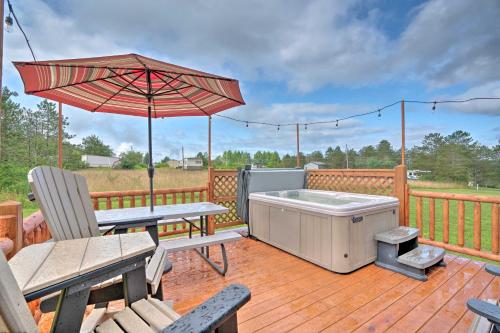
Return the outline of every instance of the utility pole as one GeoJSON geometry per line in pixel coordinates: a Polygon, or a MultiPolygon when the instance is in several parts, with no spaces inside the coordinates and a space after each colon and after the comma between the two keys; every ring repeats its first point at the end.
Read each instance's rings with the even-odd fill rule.
{"type": "Polygon", "coordinates": [[[184,152],[184,148],[182,145],[181,153],[182,157],[181,155],[182,161],[182,170],[185,170],[185,165],[184,152]]]}
{"type": "Polygon", "coordinates": [[[297,122],[296,127],[296,167],[299,168],[300,168],[300,140],[299,135],[300,137],[299,129],[299,125],[297,122]]]}
{"type": "MultiPolygon", "coordinates": [[[[1,22],[0,23],[0,162],[2,159],[2,134],[3,118],[2,97],[3,88],[2,83],[2,79],[3,57],[3,42],[4,30],[4,26],[3,22],[1,22]]],[[[0,13],[2,20],[3,21],[4,17],[4,0],[0,0],[0,13]]]]}
{"type": "Polygon", "coordinates": [[[346,169],[349,169],[349,162],[348,147],[346,143],[346,145],[346,169]]]}
{"type": "Polygon", "coordinates": [[[404,99],[402,99],[401,104],[401,137],[402,141],[401,146],[401,165],[405,165],[405,106],[404,99]]]}

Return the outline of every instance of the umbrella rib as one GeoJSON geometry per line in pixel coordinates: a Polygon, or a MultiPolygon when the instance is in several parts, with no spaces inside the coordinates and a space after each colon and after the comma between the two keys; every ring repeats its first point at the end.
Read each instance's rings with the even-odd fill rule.
{"type": "MultiPolygon", "coordinates": [[[[133,87],[138,89],[141,93],[141,94],[146,95],[147,93],[145,92],[136,85],[133,85],[133,87]]],[[[126,79],[124,78],[126,77],[121,77],[125,82],[129,83],[131,82],[126,79]]],[[[111,68],[110,70],[113,72],[114,72],[111,68]]]]}
{"type": "Polygon", "coordinates": [[[136,95],[143,96],[143,93],[139,91],[129,88],[131,87],[124,86],[112,81],[108,81],[106,78],[105,82],[107,82],[116,86],[120,88],[123,88],[128,91],[131,92],[136,95]],[[124,88],[125,87],[127,88],[124,88]]]}
{"type": "MultiPolygon", "coordinates": [[[[239,101],[233,98],[217,93],[199,86],[192,84],[189,83],[185,81],[180,78],[176,79],[186,84],[189,86],[194,87],[221,97],[228,99],[241,105],[244,105],[245,103],[241,101],[239,101]]],[[[167,74],[163,74],[167,77],[172,78],[170,75],[167,74]]],[[[163,81],[165,82],[166,81],[162,80],[163,81]]],[[[161,79],[159,76],[158,77],[161,79]]]]}
{"type": "Polygon", "coordinates": [[[195,103],[190,98],[186,96],[181,92],[180,93],[179,89],[174,88],[171,84],[166,82],[164,79],[159,76],[158,77],[159,79],[166,83],[173,89],[179,93],[182,97],[188,101],[193,105],[196,107],[205,114],[205,115],[210,116],[210,115],[195,103]]]}
{"type": "Polygon", "coordinates": [[[152,71],[161,72],[165,74],[175,74],[191,76],[204,78],[211,79],[227,81],[236,81],[236,80],[229,78],[213,75],[207,75],[192,73],[182,73],[173,71],[169,71],[158,69],[156,69],[152,71]]]}
{"type": "Polygon", "coordinates": [[[141,60],[139,58],[137,54],[133,54],[134,58],[140,63],[144,66],[145,69],[149,69],[149,67],[141,60]]]}
{"type": "Polygon", "coordinates": [[[100,108],[108,102],[117,95],[124,90],[131,84],[137,80],[140,76],[136,76],[131,82],[121,88],[111,96],[108,98],[98,106],[99,107],[94,108],[93,112],[97,111],[100,108]]]}
{"type": "MultiPolygon", "coordinates": [[[[155,94],[166,86],[168,85],[168,83],[164,83],[161,87],[157,89],[153,92],[152,91],[152,95],[156,95],[155,94]]],[[[174,78],[169,82],[175,81],[177,79],[182,75],[180,73],[174,80],[174,78]]],[[[170,89],[169,93],[171,91],[170,89]]]]}
{"type": "Polygon", "coordinates": [[[122,74],[117,74],[116,72],[112,72],[116,74],[114,75],[108,76],[108,77],[90,80],[83,81],[69,84],[65,85],[59,86],[52,88],[38,90],[26,91],[27,94],[32,94],[49,91],[57,89],[65,88],[77,85],[96,82],[99,81],[105,81],[108,79],[114,78],[118,76],[121,76],[133,74],[139,72],[137,71],[133,71],[135,72],[130,72],[122,74]]]}

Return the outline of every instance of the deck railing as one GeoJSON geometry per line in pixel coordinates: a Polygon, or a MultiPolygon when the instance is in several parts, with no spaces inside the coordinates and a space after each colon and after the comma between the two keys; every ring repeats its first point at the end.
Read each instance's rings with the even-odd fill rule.
{"type": "MultiPolygon", "coordinates": [[[[421,229],[420,242],[439,246],[448,250],[493,260],[500,260],[500,231],[499,212],[500,198],[495,197],[429,192],[410,190],[406,182],[406,167],[398,166],[394,169],[359,169],[320,170],[308,171],[307,180],[308,188],[376,194],[392,195],[400,199],[400,225],[413,225],[421,229]]],[[[209,201],[229,207],[229,213],[215,216],[210,219],[209,231],[213,232],[219,228],[237,225],[242,223],[236,213],[237,170],[217,170],[210,168],[209,173],[209,181],[207,186],[169,189],[156,189],[154,193],[154,201],[156,205],[209,201]]],[[[145,190],[132,190],[130,191],[92,192],[91,196],[95,210],[145,206],[149,204],[149,192],[145,190]]],[[[51,237],[42,215],[38,212],[24,219],[22,226],[22,246],[43,242],[51,237]]],[[[161,226],[160,236],[168,236],[188,232],[185,222],[170,226],[161,226]]]]}
{"type": "Polygon", "coordinates": [[[500,239],[499,222],[499,211],[500,197],[481,196],[409,190],[408,195],[410,203],[407,207],[406,215],[410,224],[420,229],[420,242],[437,246],[460,253],[479,257],[491,260],[500,261],[499,248],[500,239]]]}
{"type": "MultiPolygon", "coordinates": [[[[128,191],[91,192],[91,197],[95,210],[130,207],[141,207],[149,205],[149,190],[130,190],[128,191]]],[[[183,188],[161,189],[155,189],[153,197],[154,205],[162,205],[199,202],[208,201],[208,186],[204,187],[193,187],[183,188]]],[[[185,222],[168,226],[166,225],[160,226],[159,237],[185,233],[189,231],[185,222]]]]}

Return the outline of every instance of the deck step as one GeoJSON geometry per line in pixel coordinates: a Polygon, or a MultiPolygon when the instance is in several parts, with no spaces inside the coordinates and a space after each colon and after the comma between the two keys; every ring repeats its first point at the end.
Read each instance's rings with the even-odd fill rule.
{"type": "Polygon", "coordinates": [[[425,269],[429,267],[434,265],[443,260],[445,253],[444,249],[428,245],[419,245],[418,247],[398,257],[397,261],[402,264],[416,268],[421,269],[425,269]]]}
{"type": "Polygon", "coordinates": [[[395,228],[385,232],[379,233],[375,235],[375,240],[390,244],[400,244],[415,238],[419,236],[418,235],[419,229],[416,228],[400,226],[400,227],[395,228]]]}

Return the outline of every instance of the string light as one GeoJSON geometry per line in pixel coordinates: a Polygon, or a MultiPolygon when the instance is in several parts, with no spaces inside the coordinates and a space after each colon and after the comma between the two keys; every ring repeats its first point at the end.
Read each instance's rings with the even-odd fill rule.
{"type": "Polygon", "coordinates": [[[14,19],[19,29],[22,33],[33,58],[34,61],[37,61],[35,55],[28,38],[21,25],[15,13],[11,3],[10,0],[7,0],[7,1],[9,12],[8,16],[5,19],[6,28],[8,28],[12,27],[13,23],[13,19],[14,19]],[[12,17],[10,16],[12,13],[12,17]]]}
{"type": "MultiPolygon", "coordinates": [[[[309,125],[328,124],[333,124],[334,122],[336,127],[339,127],[339,122],[353,118],[360,117],[376,113],[379,119],[381,118],[381,111],[382,111],[398,104],[402,103],[402,100],[398,100],[390,104],[384,106],[373,111],[357,114],[333,120],[317,121],[310,122],[304,123],[298,123],[300,125],[304,125],[304,128],[306,131],[309,125]]],[[[405,100],[404,103],[409,104],[433,104],[432,110],[435,110],[437,104],[464,103],[480,100],[500,100],[500,97],[475,97],[471,98],[458,100],[425,101],[419,100],[405,100]]],[[[273,126],[277,127],[278,132],[282,126],[296,126],[297,123],[271,123],[267,122],[253,121],[243,120],[228,116],[220,114],[214,114],[214,116],[237,122],[245,123],[248,128],[248,124],[256,124],[260,125],[273,126]]]]}

